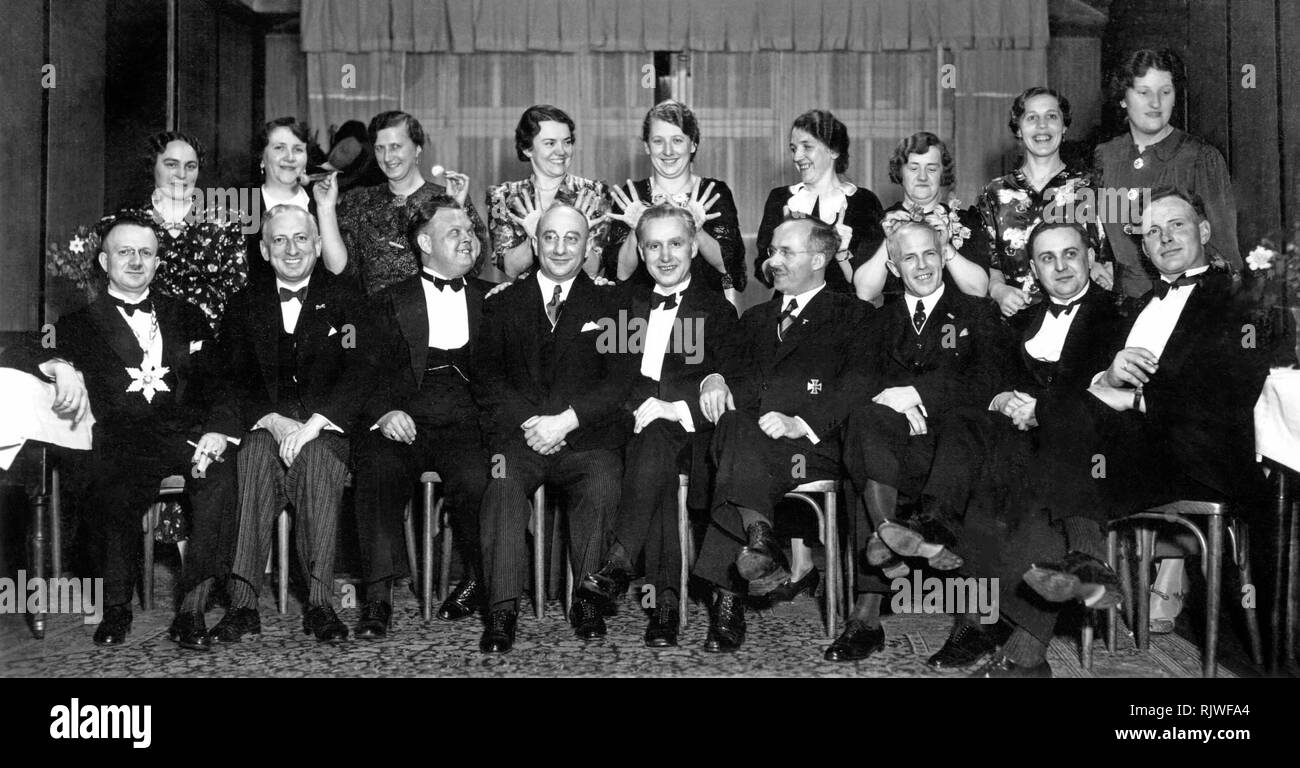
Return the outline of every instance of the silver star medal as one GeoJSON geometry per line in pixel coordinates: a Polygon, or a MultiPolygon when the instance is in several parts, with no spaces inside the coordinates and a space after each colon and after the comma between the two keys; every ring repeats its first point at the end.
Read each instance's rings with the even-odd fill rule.
{"type": "Polygon", "coordinates": [[[148,403],[151,403],[154,396],[157,392],[167,392],[172,391],[163,379],[171,369],[166,366],[158,366],[149,361],[146,356],[140,368],[127,367],[126,370],[133,380],[125,392],[141,392],[148,403]]]}

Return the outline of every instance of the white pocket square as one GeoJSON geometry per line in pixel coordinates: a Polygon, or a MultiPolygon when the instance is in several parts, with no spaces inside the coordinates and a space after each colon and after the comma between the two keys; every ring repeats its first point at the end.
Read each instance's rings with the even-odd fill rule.
{"type": "Polygon", "coordinates": [[[203,345],[203,340],[197,340],[195,341],[191,341],[189,345],[189,354],[193,354],[201,350],[203,345]]]}
{"type": "Polygon", "coordinates": [[[337,334],[338,332],[339,331],[332,326],[330,326],[329,329],[328,336],[332,336],[337,334]]]}
{"type": "Polygon", "coordinates": [[[963,328],[959,334],[959,338],[962,337],[969,335],[969,328],[963,328]]]}
{"type": "Polygon", "coordinates": [[[589,321],[583,325],[580,332],[585,332],[593,330],[599,330],[601,326],[597,323],[593,321],[589,321]]]}

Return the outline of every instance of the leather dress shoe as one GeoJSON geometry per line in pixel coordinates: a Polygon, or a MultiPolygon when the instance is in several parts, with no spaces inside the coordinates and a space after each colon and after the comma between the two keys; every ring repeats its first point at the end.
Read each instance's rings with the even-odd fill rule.
{"type": "Polygon", "coordinates": [[[391,621],[392,611],[391,603],[380,600],[373,600],[365,602],[361,609],[360,618],[355,628],[355,636],[359,639],[380,639],[387,636],[391,621]]]}
{"type": "Polygon", "coordinates": [[[93,637],[94,644],[102,646],[114,646],[123,644],[132,626],[133,614],[128,604],[107,607],[101,621],[93,637]]]}
{"type": "Polygon", "coordinates": [[[680,620],[677,603],[670,601],[660,601],[650,615],[650,620],[645,632],[644,643],[647,647],[657,648],[674,647],[678,646],[678,638],[680,627],[680,620]]]}
{"type": "Polygon", "coordinates": [[[964,565],[964,560],[946,545],[932,540],[923,533],[911,527],[894,522],[885,522],[879,528],[877,532],[885,544],[896,553],[904,557],[922,557],[927,559],[928,565],[937,570],[954,570],[964,565]]]}
{"type": "Polygon", "coordinates": [[[518,614],[518,610],[508,609],[500,609],[491,612],[488,617],[484,632],[479,643],[480,651],[484,653],[505,653],[511,650],[515,641],[518,614]]]}
{"type": "Polygon", "coordinates": [[[776,588],[766,594],[765,600],[768,605],[774,605],[781,602],[788,602],[794,600],[799,594],[806,592],[811,596],[815,596],[820,579],[820,574],[817,568],[813,568],[796,582],[788,579],[776,588]]]}
{"type": "Polygon", "coordinates": [[[704,648],[705,652],[718,653],[728,653],[737,651],[743,643],[746,630],[744,599],[738,594],[717,589],[717,594],[710,613],[710,625],[704,648]]]}
{"type": "Polygon", "coordinates": [[[323,642],[330,642],[346,640],[348,636],[348,629],[339,619],[331,605],[310,605],[304,617],[303,628],[305,634],[314,634],[317,640],[323,642]]]}
{"type": "Polygon", "coordinates": [[[968,667],[986,658],[997,651],[997,644],[992,636],[983,628],[964,622],[951,633],[940,650],[927,659],[926,664],[932,668],[939,670],[950,670],[968,667]]]}
{"type": "Polygon", "coordinates": [[[213,629],[209,632],[209,636],[213,643],[236,643],[245,640],[258,640],[261,636],[260,613],[254,608],[231,608],[223,617],[213,629]]]}
{"type": "Polygon", "coordinates": [[[603,604],[612,603],[625,595],[632,578],[630,569],[619,563],[608,560],[597,571],[586,574],[577,587],[577,592],[580,597],[603,604]]]}
{"type": "Polygon", "coordinates": [[[824,657],[827,661],[843,662],[864,660],[885,646],[885,634],[882,627],[870,628],[862,621],[850,620],[841,635],[825,650],[824,657]]]}
{"type": "Polygon", "coordinates": [[[606,636],[607,630],[603,615],[599,604],[589,599],[579,598],[573,602],[571,620],[575,629],[575,633],[580,639],[588,641],[602,638],[606,636]]]}
{"type": "Polygon", "coordinates": [[[442,604],[437,613],[439,619],[449,621],[455,621],[466,618],[477,613],[483,602],[483,590],[479,581],[475,578],[471,577],[460,582],[457,587],[446,599],[442,604]]]}
{"type": "Polygon", "coordinates": [[[1120,600],[1119,581],[1116,573],[1105,563],[1089,555],[1076,551],[1069,551],[1063,562],[1040,564],[1035,563],[1023,576],[1024,582],[1045,599],[1052,602],[1063,602],[1074,599],[1080,600],[1088,608],[1103,610],[1118,606],[1120,600]]]}
{"type": "Polygon", "coordinates": [[[742,578],[749,582],[748,592],[752,596],[764,596],[789,579],[790,574],[785,556],[774,536],[771,526],[765,522],[759,522],[748,526],[746,530],[748,542],[738,555],[736,561],[737,570],[742,578]]]}
{"type": "Polygon", "coordinates": [[[865,554],[868,565],[880,568],[886,578],[898,578],[907,576],[910,572],[910,566],[896,555],[881,539],[878,533],[873,533],[866,543],[865,554]]]}
{"type": "Polygon", "coordinates": [[[179,644],[182,648],[201,651],[211,651],[211,644],[203,613],[195,611],[177,613],[167,633],[170,640],[179,644]]]}
{"type": "Polygon", "coordinates": [[[981,678],[1049,678],[1053,677],[1050,665],[1045,659],[1038,664],[1031,667],[1020,666],[1001,654],[996,654],[982,667],[973,673],[970,677],[981,678]]]}

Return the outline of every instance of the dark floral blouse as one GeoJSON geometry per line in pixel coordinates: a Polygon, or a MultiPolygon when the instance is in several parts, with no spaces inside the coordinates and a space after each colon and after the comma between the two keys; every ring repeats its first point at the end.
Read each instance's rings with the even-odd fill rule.
{"type": "MultiPolygon", "coordinates": [[[[420,271],[420,260],[407,241],[407,230],[411,210],[436,195],[447,194],[444,186],[428,181],[410,196],[399,196],[392,193],[387,184],[351,189],[339,200],[337,217],[340,231],[349,256],[344,273],[358,278],[367,295],[372,295],[420,271]]],[[[467,200],[465,208],[475,231],[486,253],[487,230],[472,202],[467,200]]],[[[471,273],[478,273],[478,264],[471,273]]]]}
{"type": "MultiPolygon", "coordinates": [[[[1069,205],[1075,202],[1080,189],[1093,187],[1092,178],[1085,168],[1067,166],[1047,183],[1041,192],[1036,191],[1019,168],[988,183],[977,200],[976,207],[992,247],[988,265],[1001,271],[1006,284],[1035,294],[1039,289],[1029,269],[1029,256],[1026,251],[1028,236],[1034,227],[1043,220],[1043,210],[1048,204],[1069,205]]],[[[1095,222],[1085,225],[1099,245],[1104,237],[1102,229],[1095,222]]]]}
{"type": "MultiPolygon", "coordinates": [[[[744,291],[747,280],[744,246],[733,195],[724,181],[700,176],[699,188],[704,191],[713,185],[711,195],[719,197],[709,212],[722,214],[704,223],[702,229],[715,239],[719,245],[726,274],[719,272],[698,253],[692,266],[692,275],[719,292],[729,288],[744,291]]],[[[611,219],[602,261],[602,269],[605,275],[612,278],[617,275],[619,251],[632,230],[623,222],[611,219]]],[[[685,208],[689,195],[671,196],[652,193],[650,178],[632,182],[638,196],[647,206],[666,202],[685,208]]],[[[637,269],[630,279],[641,281],[652,280],[643,263],[639,261],[637,269]]]]}
{"type": "Polygon", "coordinates": [[[248,266],[245,255],[245,241],[238,211],[232,215],[223,208],[210,207],[192,222],[167,223],[150,202],[141,207],[157,222],[159,239],[158,266],[152,286],[161,292],[191,302],[201,311],[214,333],[218,330],[228,299],[248,281],[248,266]],[[179,226],[179,231],[175,236],[166,228],[179,226]]]}
{"type": "MultiPolygon", "coordinates": [[[[534,199],[535,191],[531,178],[509,181],[489,188],[487,198],[489,214],[488,223],[491,239],[491,249],[494,265],[504,272],[504,258],[506,253],[530,237],[510,216],[515,202],[521,198],[534,199]]],[[[594,254],[603,254],[611,221],[606,217],[611,205],[607,184],[568,173],[557,190],[554,201],[572,205],[583,190],[593,190],[599,195],[601,203],[589,232],[587,260],[594,254]]],[[[611,279],[616,279],[616,275],[606,274],[611,279]]]]}

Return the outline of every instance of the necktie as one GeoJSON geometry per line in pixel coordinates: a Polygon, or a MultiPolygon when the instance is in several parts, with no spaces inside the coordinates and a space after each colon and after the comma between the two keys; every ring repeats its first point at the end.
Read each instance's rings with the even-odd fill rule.
{"type": "Polygon", "coordinates": [[[305,302],[305,297],[308,286],[304,286],[296,290],[291,290],[284,287],[279,287],[279,298],[282,303],[296,298],[301,302],[305,302]]]}
{"type": "Polygon", "coordinates": [[[126,315],[131,318],[137,310],[147,313],[152,313],[153,309],[152,300],[147,298],[137,303],[132,304],[115,297],[110,297],[114,305],[123,309],[126,315]]]}
{"type": "Polygon", "coordinates": [[[553,330],[558,322],[559,316],[562,310],[563,304],[561,300],[562,288],[560,285],[555,285],[551,300],[545,307],[547,315],[553,330]]]}
{"type": "Polygon", "coordinates": [[[920,333],[927,317],[923,301],[918,299],[915,312],[912,318],[912,322],[917,333],[920,333]]]}
{"type": "Polygon", "coordinates": [[[675,293],[664,295],[652,293],[651,298],[651,309],[674,309],[677,305],[677,294],[675,293]]]}
{"type": "Polygon", "coordinates": [[[784,341],[784,336],[793,325],[796,319],[793,313],[798,307],[797,299],[791,298],[788,304],[780,316],[778,322],[778,340],[784,341]]]}
{"type": "Polygon", "coordinates": [[[448,287],[455,291],[461,291],[466,283],[463,277],[456,278],[448,280],[432,275],[425,271],[421,271],[422,278],[433,283],[436,289],[440,291],[448,287]]]}
{"type": "Polygon", "coordinates": [[[1058,317],[1062,314],[1070,314],[1075,307],[1082,303],[1082,299],[1077,299],[1067,304],[1060,304],[1050,300],[1046,307],[1053,317],[1058,317]]]}
{"type": "Polygon", "coordinates": [[[1161,279],[1155,282],[1154,287],[1156,298],[1162,299],[1166,297],[1170,290],[1186,286],[1195,285],[1199,282],[1201,275],[1191,276],[1183,274],[1171,282],[1161,279]]]}

